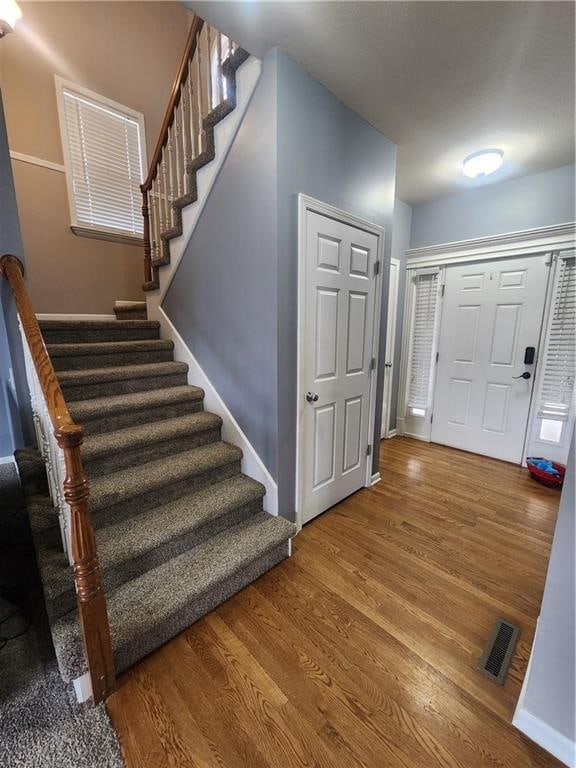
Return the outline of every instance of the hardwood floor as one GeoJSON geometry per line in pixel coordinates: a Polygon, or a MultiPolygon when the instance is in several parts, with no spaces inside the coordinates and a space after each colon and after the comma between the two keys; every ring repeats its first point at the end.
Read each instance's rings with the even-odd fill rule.
{"type": "Polygon", "coordinates": [[[128,768],[208,766],[288,768],[306,766],[389,768],[560,766],[559,762],[521,735],[510,723],[528,661],[545,578],[560,493],[529,480],[525,469],[501,462],[401,437],[381,443],[381,483],[355,494],[306,526],[295,540],[293,556],[127,673],[107,704],[118,734],[128,768]],[[501,615],[520,625],[523,632],[505,685],[500,688],[474,670],[493,623],[501,615]]]}

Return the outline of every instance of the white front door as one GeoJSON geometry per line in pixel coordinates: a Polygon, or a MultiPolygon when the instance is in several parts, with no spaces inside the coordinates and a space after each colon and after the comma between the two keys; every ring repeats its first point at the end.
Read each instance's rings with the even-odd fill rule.
{"type": "Polygon", "coordinates": [[[300,388],[299,487],[302,522],[306,522],[366,484],[367,448],[372,439],[370,399],[373,374],[371,367],[375,316],[376,278],[375,262],[378,256],[379,236],[373,233],[306,209],[305,214],[305,239],[302,243],[300,301],[300,388]]]}
{"type": "Polygon", "coordinates": [[[445,278],[445,292],[442,312],[431,439],[435,442],[521,464],[535,370],[549,270],[544,256],[537,256],[447,267],[445,278]],[[531,353],[529,348],[534,348],[534,362],[529,363],[531,353]]]}
{"type": "Polygon", "coordinates": [[[392,257],[390,267],[387,318],[386,337],[384,378],[383,389],[383,399],[381,429],[381,438],[386,438],[390,431],[390,411],[392,399],[392,386],[394,374],[394,365],[397,311],[400,261],[392,257]]]}

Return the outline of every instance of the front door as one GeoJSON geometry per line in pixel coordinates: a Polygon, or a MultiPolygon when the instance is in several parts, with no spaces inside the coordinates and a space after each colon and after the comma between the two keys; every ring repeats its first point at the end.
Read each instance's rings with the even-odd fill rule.
{"type": "Polygon", "coordinates": [[[442,312],[431,439],[435,442],[517,463],[521,463],[534,377],[549,270],[544,257],[538,256],[448,267],[446,271],[444,303],[442,312]]]}
{"type": "Polygon", "coordinates": [[[299,405],[300,439],[299,477],[302,520],[306,522],[366,484],[367,446],[372,440],[370,420],[370,402],[372,378],[371,362],[375,318],[376,270],[379,236],[373,233],[306,209],[304,252],[301,256],[300,378],[302,391],[299,405]]]}

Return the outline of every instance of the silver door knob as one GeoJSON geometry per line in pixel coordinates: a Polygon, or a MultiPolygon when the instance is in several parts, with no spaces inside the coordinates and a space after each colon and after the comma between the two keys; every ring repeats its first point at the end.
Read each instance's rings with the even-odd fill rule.
{"type": "Polygon", "coordinates": [[[314,402],[318,401],[319,397],[318,393],[308,391],[306,395],[306,398],[308,402],[314,402]]]}

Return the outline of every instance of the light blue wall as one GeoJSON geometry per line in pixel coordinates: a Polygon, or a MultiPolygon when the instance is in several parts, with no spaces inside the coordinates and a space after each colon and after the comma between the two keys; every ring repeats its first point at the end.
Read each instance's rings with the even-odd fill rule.
{"type": "Polygon", "coordinates": [[[548,569],[536,636],[531,656],[530,672],[525,691],[523,707],[535,716],[576,745],[576,720],[575,697],[576,666],[575,661],[576,637],[576,590],[575,585],[576,563],[575,551],[576,533],[575,519],[576,511],[575,482],[575,448],[573,435],[548,569]]]}
{"type": "MultiPolygon", "coordinates": [[[[30,408],[30,401],[27,386],[19,331],[15,309],[10,288],[4,278],[0,277],[0,458],[12,455],[15,449],[34,442],[30,408]]],[[[0,92],[0,256],[8,253],[24,259],[8,143],[1,94],[0,92]]]]}
{"type": "Polygon", "coordinates": [[[412,221],[411,248],[420,247],[570,222],[576,220],[575,205],[575,166],[565,166],[556,169],[484,186],[474,190],[415,206],[412,221]]]}
{"type": "Polygon", "coordinates": [[[400,261],[398,296],[398,301],[396,319],[395,347],[391,402],[389,418],[389,426],[391,430],[396,428],[398,392],[399,388],[404,308],[406,277],[406,251],[410,246],[412,216],[413,208],[397,198],[394,202],[394,208],[391,255],[400,261]]]}
{"type": "Polygon", "coordinates": [[[276,118],[276,57],[269,57],[233,144],[215,183],[163,303],[163,307],[274,478],[277,474],[278,421],[277,416],[277,347],[276,118]]]}
{"type": "Polygon", "coordinates": [[[235,141],[217,179],[162,307],[169,315],[279,486],[279,513],[293,520],[295,510],[297,335],[298,193],[302,192],[386,227],[386,260],[390,258],[395,169],[395,146],[348,108],[281,51],[274,49],[265,57],[262,74],[235,141]]]}

